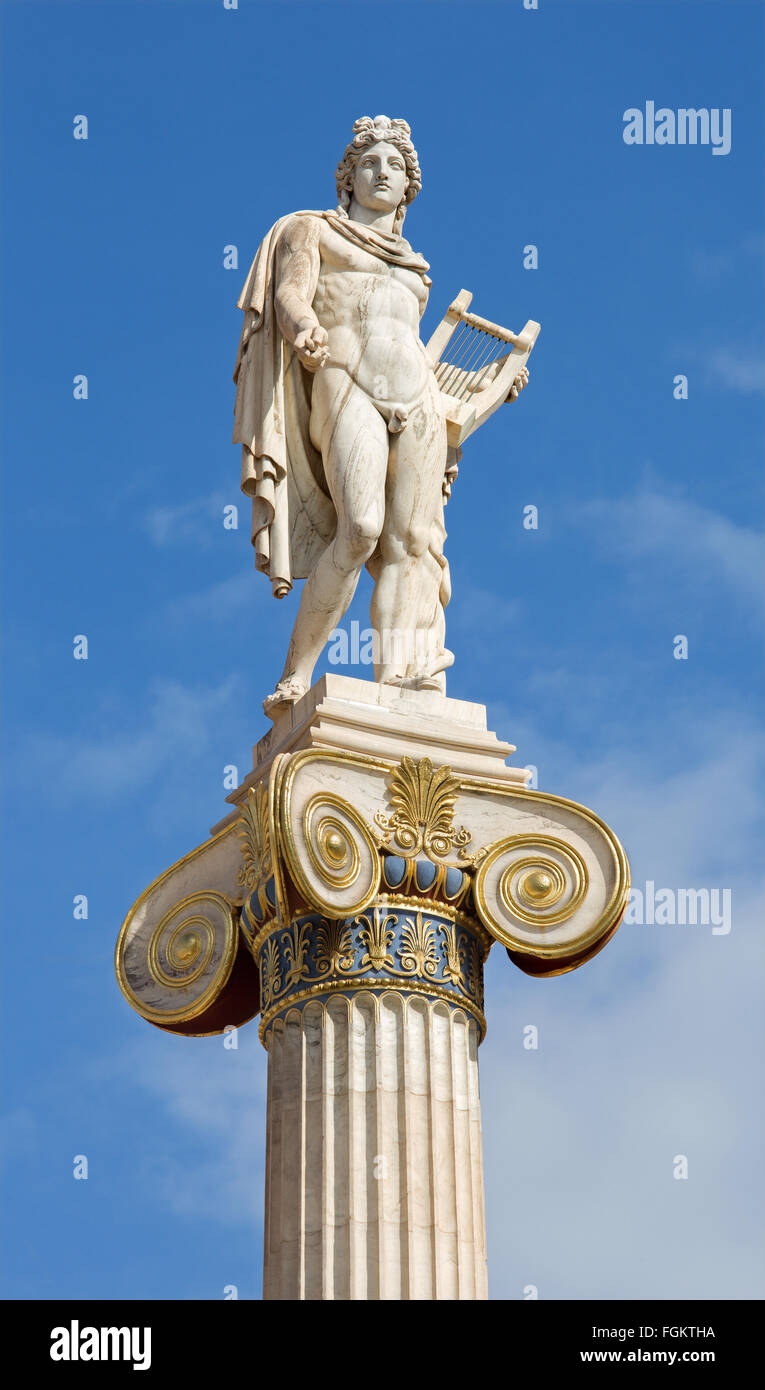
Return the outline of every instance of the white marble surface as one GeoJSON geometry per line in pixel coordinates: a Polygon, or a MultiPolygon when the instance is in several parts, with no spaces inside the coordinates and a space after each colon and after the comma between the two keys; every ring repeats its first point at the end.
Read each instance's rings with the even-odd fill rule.
{"type": "MultiPolygon", "coordinates": [[[[237,807],[245,801],[248,789],[267,776],[275,756],[308,748],[341,750],[397,761],[403,756],[424,757],[450,766],[457,773],[499,780],[522,790],[530,775],[525,768],[506,764],[516,746],[498,738],[486,725],[486,708],[482,704],[449,698],[435,691],[411,691],[329,672],[320,678],[300,701],[280,712],[272,729],[253,748],[253,769],[226,799],[237,807]]],[[[212,830],[216,832],[231,822],[231,815],[220,820],[212,830]]]]}
{"type": "Polygon", "coordinates": [[[274,1024],[269,1048],[264,1299],[382,1300],[485,1299],[487,1295],[486,1256],[476,1022],[448,1005],[389,994],[379,1000],[361,991],[351,1002],[341,998],[311,1005],[274,1024]]]}
{"type": "MultiPolygon", "coordinates": [[[[407,122],[382,116],[360,118],[336,172],[337,208],[298,211],[276,221],[260,245],[238,302],[245,315],[237,357],[234,441],[242,444],[242,488],[253,500],[253,538],[257,567],[269,575],[275,596],[283,597],[298,577],[306,579],[282,675],[263,707],[270,717],[306,694],[319,656],[350,605],[361,572],[366,565],[374,580],[370,616],[378,644],[373,669],[378,682],[445,691],[445,672],[455,659],[446,647],[444,610],[452,592],[445,553],[444,507],[456,475],[459,451],[447,438],[446,399],[419,331],[430,288],[428,264],[401,234],[407,207],[421,189],[420,167],[407,122]]],[[[509,400],[527,385],[526,353],[518,355],[516,380],[506,382],[509,400]]],[[[483,373],[463,373],[465,395],[482,396],[483,373]]]]}

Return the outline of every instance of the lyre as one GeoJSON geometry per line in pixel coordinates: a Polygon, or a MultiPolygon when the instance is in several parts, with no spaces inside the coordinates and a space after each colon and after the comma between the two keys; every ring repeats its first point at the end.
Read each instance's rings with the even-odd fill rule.
{"type": "Polygon", "coordinates": [[[520,335],[469,312],[473,293],[462,289],[427,343],[426,350],[433,363],[445,408],[448,444],[456,447],[461,444],[501,405],[512,398],[509,393],[518,374],[525,366],[540,330],[540,324],[529,319],[520,335]]]}

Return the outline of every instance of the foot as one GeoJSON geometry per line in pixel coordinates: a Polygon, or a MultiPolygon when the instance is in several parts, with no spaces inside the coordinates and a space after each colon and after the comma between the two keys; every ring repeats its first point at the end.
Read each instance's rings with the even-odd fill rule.
{"type": "Polygon", "coordinates": [[[403,677],[398,676],[381,679],[380,684],[387,684],[399,688],[411,690],[435,690],[443,693],[445,688],[445,679],[442,674],[428,674],[403,677]]]}
{"type": "Polygon", "coordinates": [[[282,709],[292,705],[305,695],[308,688],[306,684],[294,677],[288,677],[279,681],[274,692],[263,701],[263,709],[266,716],[273,719],[282,709]]]}

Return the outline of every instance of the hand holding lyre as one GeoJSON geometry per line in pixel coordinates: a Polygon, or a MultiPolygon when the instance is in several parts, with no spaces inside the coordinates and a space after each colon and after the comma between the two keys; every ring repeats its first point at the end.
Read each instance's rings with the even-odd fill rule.
{"type": "Polygon", "coordinates": [[[518,396],[528,382],[529,378],[529,372],[527,368],[523,367],[516,377],[511,387],[507,397],[507,401],[514,401],[518,396]]]}
{"type": "Polygon", "coordinates": [[[448,461],[454,457],[454,451],[450,450],[447,459],[447,466],[445,470],[442,486],[442,493],[443,501],[447,502],[451,495],[452,488],[458,474],[459,470],[457,463],[448,461]]]}

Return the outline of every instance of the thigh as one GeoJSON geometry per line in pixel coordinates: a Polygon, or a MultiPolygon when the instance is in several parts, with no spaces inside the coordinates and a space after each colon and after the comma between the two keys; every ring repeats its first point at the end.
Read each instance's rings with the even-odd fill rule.
{"type": "Polygon", "coordinates": [[[381,526],[385,504],[385,480],[388,467],[389,437],[385,422],[365,394],[341,368],[327,367],[315,376],[312,393],[311,436],[321,451],[328,488],[338,514],[338,525],[364,517],[378,516],[381,526]]]}
{"type": "Polygon", "coordinates": [[[429,528],[439,513],[441,494],[447,454],[446,425],[437,386],[433,382],[419,406],[412,412],[404,431],[392,437],[386,487],[386,506],[384,534],[398,540],[405,539],[412,529],[429,528]]]}

